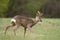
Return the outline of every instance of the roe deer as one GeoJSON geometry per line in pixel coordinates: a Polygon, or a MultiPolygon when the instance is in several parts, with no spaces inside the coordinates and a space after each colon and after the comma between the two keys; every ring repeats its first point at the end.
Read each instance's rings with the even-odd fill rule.
{"type": "Polygon", "coordinates": [[[36,14],[36,16],[34,20],[31,19],[27,17],[18,15],[14,16],[11,20],[11,24],[7,26],[5,30],[4,31],[5,35],[6,33],[6,32],[10,27],[15,26],[14,33],[15,35],[16,33],[17,28],[19,28],[19,26],[25,27],[24,28],[24,37],[26,33],[26,29],[28,28],[31,32],[32,30],[31,29],[33,26],[34,25],[40,21],[42,21],[41,18],[42,14],[38,11],[36,14]]]}

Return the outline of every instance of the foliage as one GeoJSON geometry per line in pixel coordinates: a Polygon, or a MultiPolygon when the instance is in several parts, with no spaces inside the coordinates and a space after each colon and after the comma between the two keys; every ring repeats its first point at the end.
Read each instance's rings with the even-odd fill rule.
{"type": "Polygon", "coordinates": [[[32,0],[34,1],[30,0],[29,1],[29,3],[27,5],[28,10],[31,11],[32,15],[32,16],[39,10],[41,6],[47,2],[47,0],[32,0]]]}
{"type": "MultiPolygon", "coordinates": [[[[3,6],[4,8],[3,9],[4,9],[4,11],[2,11],[2,13],[0,15],[2,14],[4,17],[11,17],[15,15],[26,15],[26,16],[30,16],[30,17],[33,16],[34,17],[35,14],[34,13],[36,13],[37,10],[39,10],[40,6],[43,5],[46,2],[46,0],[42,1],[42,0],[9,0],[8,2],[7,0],[4,1],[4,0],[3,1],[6,2],[4,3],[5,4],[5,6],[3,6]],[[6,6],[6,8],[5,7],[6,6]],[[8,4],[8,5],[7,5],[8,4]],[[5,9],[4,8],[5,8],[5,9]],[[5,12],[6,11],[6,12],[5,12]]],[[[1,3],[0,4],[1,4],[1,3]]],[[[2,3],[3,4],[3,3],[2,3]]],[[[1,12],[1,11],[0,12],[1,12]]]]}
{"type": "Polygon", "coordinates": [[[60,0],[49,0],[47,3],[42,6],[40,10],[44,13],[45,17],[56,18],[60,18],[60,0]]]}
{"type": "Polygon", "coordinates": [[[44,17],[47,17],[54,18],[52,17],[56,18],[60,18],[60,0],[0,0],[0,17],[12,17],[16,15],[22,15],[32,17],[34,17],[36,12],[39,10],[44,14],[44,17]]]}
{"type": "Polygon", "coordinates": [[[7,9],[8,1],[10,0],[0,0],[0,17],[3,17],[4,15],[4,13],[7,9]]]}

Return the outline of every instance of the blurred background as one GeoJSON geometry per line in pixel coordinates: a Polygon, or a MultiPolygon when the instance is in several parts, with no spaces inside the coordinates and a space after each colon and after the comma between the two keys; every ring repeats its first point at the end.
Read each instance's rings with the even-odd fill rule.
{"type": "Polygon", "coordinates": [[[0,0],[0,40],[60,40],[60,0],[0,0]],[[24,29],[21,27],[18,29],[16,33],[18,34],[16,35],[14,35],[13,30],[14,28],[11,27],[7,32],[6,36],[3,32],[7,25],[9,25],[11,21],[10,21],[13,16],[17,15],[21,15],[26,16],[32,18],[34,18],[36,13],[38,10],[42,13],[43,13],[42,20],[42,22],[39,22],[31,29],[35,30],[33,31],[37,33],[33,33],[28,30],[27,30],[25,38],[24,37],[24,29]]]}
{"type": "Polygon", "coordinates": [[[34,17],[36,12],[39,10],[40,12],[44,14],[43,17],[50,18],[60,18],[60,0],[0,0],[0,17],[5,17],[3,18],[12,17],[16,15],[22,15],[30,17],[34,17]]]}

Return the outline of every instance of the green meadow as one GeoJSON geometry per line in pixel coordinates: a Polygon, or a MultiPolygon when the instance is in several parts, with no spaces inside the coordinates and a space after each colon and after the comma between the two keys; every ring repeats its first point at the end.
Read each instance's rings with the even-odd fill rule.
{"type": "Polygon", "coordinates": [[[60,40],[60,19],[58,18],[42,18],[42,22],[40,23],[39,21],[35,26],[34,25],[32,29],[33,29],[35,33],[30,32],[27,28],[27,31],[24,39],[24,30],[22,26],[20,26],[20,29],[19,27],[16,33],[18,34],[14,35],[13,30],[14,27],[12,27],[8,30],[6,36],[3,32],[3,30],[4,30],[6,26],[10,24],[10,19],[12,18],[0,18],[0,40],[60,40]]]}

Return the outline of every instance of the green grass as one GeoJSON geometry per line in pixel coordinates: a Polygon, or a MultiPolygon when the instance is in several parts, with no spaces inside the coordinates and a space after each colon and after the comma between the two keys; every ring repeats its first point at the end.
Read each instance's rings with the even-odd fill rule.
{"type": "Polygon", "coordinates": [[[40,24],[41,23],[36,24],[32,29],[37,33],[33,33],[28,30],[27,31],[25,38],[24,37],[23,31],[24,33],[23,28],[24,27],[20,27],[17,31],[17,35],[15,36],[13,32],[13,28],[11,28],[8,30],[6,35],[2,32],[5,27],[10,23],[10,18],[0,18],[0,26],[1,24],[0,29],[0,40],[60,40],[60,19],[56,18],[57,19],[51,18],[53,19],[48,18],[44,18],[42,19],[42,23],[40,24]]]}

